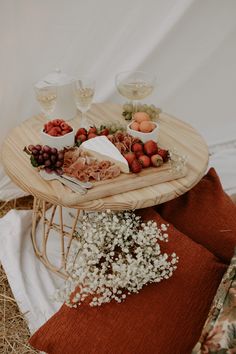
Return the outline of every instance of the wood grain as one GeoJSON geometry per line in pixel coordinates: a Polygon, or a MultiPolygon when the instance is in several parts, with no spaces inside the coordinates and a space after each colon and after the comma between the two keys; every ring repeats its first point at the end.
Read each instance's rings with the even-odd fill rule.
{"type": "MultiPolygon", "coordinates": [[[[106,187],[102,187],[98,193],[94,187],[84,198],[62,186],[60,182],[56,181],[44,181],[32,167],[29,162],[29,158],[23,151],[24,146],[30,144],[35,144],[40,142],[39,132],[46,119],[39,115],[26,120],[12,131],[4,142],[2,149],[2,161],[5,168],[6,172],[19,187],[33,195],[44,200],[67,207],[74,207],[79,209],[92,210],[100,210],[111,209],[115,210],[136,209],[161,203],[174,198],[184,193],[193,187],[201,178],[205,172],[208,162],[208,149],[204,141],[195,129],[182,121],[162,113],[159,120],[160,126],[160,135],[159,142],[160,146],[171,149],[175,148],[182,154],[187,155],[188,161],[184,177],[166,182],[168,166],[163,166],[156,175],[156,185],[150,169],[141,173],[148,176],[146,181],[138,176],[134,175],[129,177],[129,182],[124,182],[123,176],[119,177],[124,185],[116,189],[116,195],[101,198],[100,195],[111,195],[114,185],[114,180],[108,181],[106,187]],[[127,192],[127,189],[135,189],[127,192]]],[[[125,124],[121,114],[121,107],[114,104],[108,103],[106,104],[94,104],[88,114],[89,118],[95,125],[116,123],[125,124]]],[[[79,117],[69,122],[74,128],[78,128],[79,122],[79,117]]],[[[171,176],[171,179],[179,177],[181,175],[171,176]]]]}

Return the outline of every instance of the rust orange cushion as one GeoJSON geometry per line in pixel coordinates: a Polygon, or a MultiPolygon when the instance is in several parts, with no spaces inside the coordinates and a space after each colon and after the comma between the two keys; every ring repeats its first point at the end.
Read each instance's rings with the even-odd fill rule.
{"type": "Polygon", "coordinates": [[[236,206],[230,198],[224,191],[219,178],[215,170],[212,167],[204,178],[191,190],[185,194],[173,200],[156,207],[157,211],[162,215],[162,217],[174,225],[179,230],[190,237],[195,241],[199,243],[227,263],[229,263],[234,253],[234,249],[236,245],[236,206]]]}
{"type": "MultiPolygon", "coordinates": [[[[78,309],[70,309],[65,305],[44,325],[31,337],[30,343],[33,347],[51,354],[160,354],[171,354],[176,353],[189,354],[199,337],[210,307],[213,298],[226,268],[212,253],[190,239],[171,225],[169,231],[170,239],[168,243],[162,243],[162,250],[170,253],[174,251],[180,258],[178,267],[173,277],[158,284],[152,284],[145,287],[139,293],[128,296],[124,303],[119,304],[114,302],[94,308],[84,304],[78,309]]],[[[166,222],[151,207],[140,212],[145,220],[153,219],[160,223],[166,222]]]]}

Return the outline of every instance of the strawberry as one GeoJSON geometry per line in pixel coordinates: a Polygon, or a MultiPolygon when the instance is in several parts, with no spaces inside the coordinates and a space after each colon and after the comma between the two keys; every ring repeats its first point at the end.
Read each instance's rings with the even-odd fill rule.
{"type": "Polygon", "coordinates": [[[151,163],[150,157],[146,155],[141,155],[138,159],[139,162],[141,163],[143,168],[149,167],[151,163]]]}
{"type": "Polygon", "coordinates": [[[163,160],[161,156],[158,154],[154,154],[156,155],[152,155],[151,158],[152,165],[155,167],[158,167],[162,165],[163,164],[163,160]]]}
{"type": "Polygon", "coordinates": [[[144,145],[144,152],[149,156],[151,156],[157,153],[158,149],[157,143],[155,141],[151,140],[147,141],[144,145]]]}
{"type": "Polygon", "coordinates": [[[59,136],[61,135],[61,131],[60,127],[55,127],[55,126],[49,130],[47,134],[53,136],[59,136]]]}
{"type": "Polygon", "coordinates": [[[76,133],[76,137],[83,134],[83,135],[87,136],[87,130],[84,128],[79,128],[77,132],[76,133]]]}
{"type": "Polygon", "coordinates": [[[169,157],[169,153],[168,150],[158,148],[158,152],[157,150],[158,156],[159,154],[162,158],[164,162],[168,161],[169,157]]]}
{"type": "Polygon", "coordinates": [[[143,152],[143,145],[141,143],[135,142],[137,143],[132,144],[132,148],[131,148],[133,152],[137,153],[139,151],[143,152]]]}
{"type": "Polygon", "coordinates": [[[130,152],[126,153],[123,155],[127,161],[130,166],[136,157],[134,153],[133,152],[130,152]]]}
{"type": "Polygon", "coordinates": [[[89,133],[88,135],[88,139],[91,139],[97,137],[97,134],[93,133],[89,133]]]}
{"type": "Polygon", "coordinates": [[[76,137],[76,139],[77,143],[79,141],[81,143],[87,140],[87,136],[83,134],[82,134],[76,137]]]}
{"type": "Polygon", "coordinates": [[[134,173],[139,173],[142,169],[142,164],[136,159],[134,159],[130,166],[131,171],[134,173]]]}
{"type": "Polygon", "coordinates": [[[144,155],[143,151],[139,151],[135,152],[136,159],[137,158],[138,158],[143,155],[144,155]]]}
{"type": "Polygon", "coordinates": [[[97,134],[97,128],[94,126],[93,126],[89,128],[88,133],[89,134],[94,133],[92,134],[97,134]]]}
{"type": "Polygon", "coordinates": [[[108,128],[104,128],[100,133],[100,135],[108,136],[109,134],[109,129],[108,128]]]}

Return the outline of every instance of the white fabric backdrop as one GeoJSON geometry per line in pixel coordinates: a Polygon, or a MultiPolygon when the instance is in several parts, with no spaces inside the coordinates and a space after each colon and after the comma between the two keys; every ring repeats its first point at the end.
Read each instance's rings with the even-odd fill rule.
{"type": "MultiPolygon", "coordinates": [[[[192,124],[201,132],[209,144],[232,140],[236,137],[236,111],[235,98],[236,76],[236,0],[148,0],[144,2],[140,0],[89,0],[85,2],[74,0],[0,0],[0,41],[1,45],[0,64],[0,106],[1,122],[0,145],[11,128],[38,111],[32,88],[33,83],[56,67],[60,67],[69,74],[88,74],[94,77],[97,83],[96,101],[113,101],[122,102],[114,87],[114,77],[117,72],[129,69],[140,69],[155,73],[158,78],[158,87],[148,100],[174,115],[192,124]]],[[[15,188],[9,189],[8,179],[3,180],[4,173],[0,173],[0,199],[12,197],[16,192],[15,188]]]]}

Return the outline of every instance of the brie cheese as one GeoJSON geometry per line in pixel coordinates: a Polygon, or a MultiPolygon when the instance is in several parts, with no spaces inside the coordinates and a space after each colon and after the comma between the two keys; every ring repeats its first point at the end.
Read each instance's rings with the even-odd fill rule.
{"type": "Polygon", "coordinates": [[[81,144],[80,147],[83,150],[89,153],[89,155],[94,156],[97,160],[101,161],[102,160],[107,160],[115,164],[120,167],[120,170],[125,173],[129,173],[129,166],[127,161],[119,151],[109,140],[106,136],[99,136],[94,138],[93,138],[86,141],[81,144]]]}

